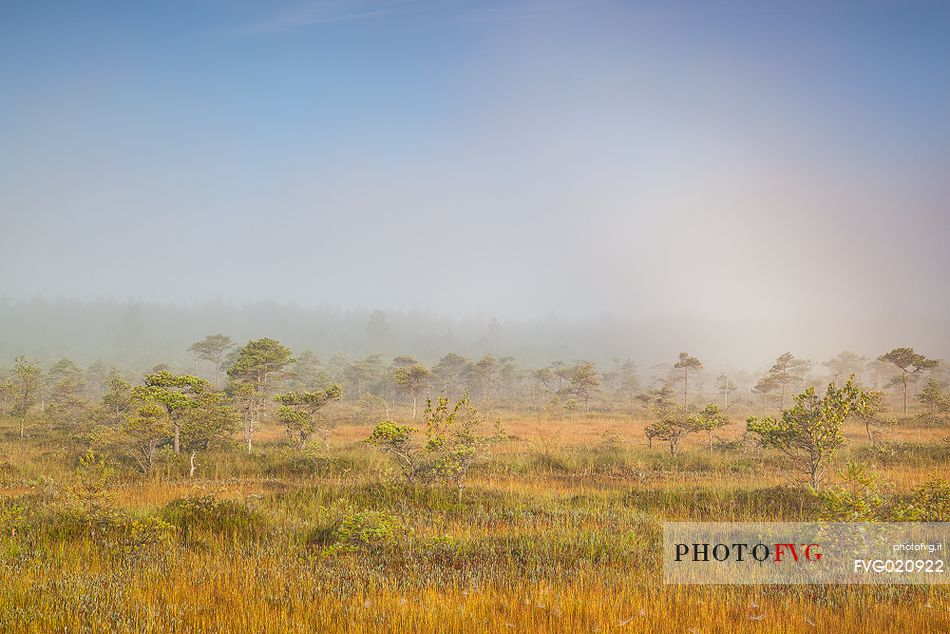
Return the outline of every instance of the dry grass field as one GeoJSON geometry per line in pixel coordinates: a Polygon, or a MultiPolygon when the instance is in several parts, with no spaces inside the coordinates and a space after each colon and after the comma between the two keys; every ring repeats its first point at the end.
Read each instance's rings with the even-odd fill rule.
{"type": "MultiPolygon", "coordinates": [[[[950,632],[950,594],[945,587],[856,586],[664,587],[657,550],[664,520],[813,520],[821,510],[817,497],[790,483],[783,457],[751,447],[706,448],[702,437],[690,438],[679,457],[671,458],[662,443],[647,448],[641,421],[584,419],[556,421],[501,416],[507,436],[474,471],[459,502],[453,489],[401,483],[388,457],[359,442],[370,434],[371,425],[338,428],[329,447],[299,453],[281,445],[280,429],[262,429],[260,448],[250,457],[235,449],[203,457],[197,478],[188,479],[184,467],[169,455],[151,480],[95,461],[77,467],[81,451],[40,436],[19,441],[13,421],[3,420],[0,477],[0,632],[837,632],[950,632]]],[[[924,480],[950,477],[950,446],[945,429],[907,428],[894,430],[892,454],[871,453],[859,426],[848,426],[849,447],[841,457],[869,461],[894,500],[908,495],[924,480]]],[[[721,438],[737,438],[742,424],[722,429],[721,438]]]]}

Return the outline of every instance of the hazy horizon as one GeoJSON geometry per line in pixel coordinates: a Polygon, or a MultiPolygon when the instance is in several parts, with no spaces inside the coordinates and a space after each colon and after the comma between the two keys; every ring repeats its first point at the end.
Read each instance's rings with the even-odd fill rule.
{"type": "Polygon", "coordinates": [[[0,295],[15,303],[38,297],[170,303],[182,306],[265,301],[341,310],[425,311],[459,320],[475,315],[512,324],[558,319],[577,324],[622,323],[641,332],[616,350],[752,347],[741,358],[773,358],[778,352],[917,345],[934,355],[948,355],[944,326],[950,322],[950,212],[950,72],[950,6],[926,2],[794,3],[452,2],[347,0],[262,3],[182,0],[146,7],[110,2],[61,6],[12,1],[0,8],[0,145],[0,295]]]}
{"type": "Polygon", "coordinates": [[[893,347],[912,346],[931,358],[950,358],[941,319],[915,323],[835,320],[830,327],[825,318],[770,321],[702,318],[683,316],[634,320],[607,316],[594,320],[568,320],[552,317],[534,320],[498,320],[489,315],[450,316],[429,310],[376,311],[325,306],[312,308],[266,302],[235,304],[211,302],[186,306],[135,302],[13,301],[0,299],[0,368],[22,353],[49,364],[65,355],[84,365],[99,360],[138,370],[164,362],[184,370],[191,366],[190,344],[212,333],[224,333],[239,343],[259,337],[275,337],[299,353],[310,349],[325,361],[338,354],[354,360],[376,352],[393,357],[407,353],[431,365],[450,351],[475,359],[485,354],[514,357],[522,367],[540,367],[554,361],[590,360],[606,370],[617,360],[632,360],[643,375],[651,374],[654,364],[672,364],[678,352],[687,351],[703,360],[709,377],[719,372],[763,372],[779,354],[788,351],[815,362],[820,376],[822,363],[846,350],[874,359],[893,347]]]}

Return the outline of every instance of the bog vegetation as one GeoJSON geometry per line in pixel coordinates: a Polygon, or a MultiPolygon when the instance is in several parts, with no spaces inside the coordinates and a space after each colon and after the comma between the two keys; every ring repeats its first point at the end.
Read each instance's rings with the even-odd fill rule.
{"type": "Polygon", "coordinates": [[[943,365],[909,348],[896,348],[870,360],[848,351],[820,365],[783,353],[762,374],[710,372],[698,357],[683,353],[641,374],[630,360],[599,366],[585,359],[525,369],[512,357],[470,359],[450,353],[430,364],[410,356],[321,359],[267,338],[237,344],[219,333],[193,344],[191,368],[157,366],[131,376],[99,362],[83,369],[66,358],[48,365],[20,356],[2,373],[0,446],[0,631],[280,632],[533,631],[950,631],[950,599],[941,587],[664,587],[657,552],[663,520],[884,521],[950,521],[950,397],[943,365]]]}

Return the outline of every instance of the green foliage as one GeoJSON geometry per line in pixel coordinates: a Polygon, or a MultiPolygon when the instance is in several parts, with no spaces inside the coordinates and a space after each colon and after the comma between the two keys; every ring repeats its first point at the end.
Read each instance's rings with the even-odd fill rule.
{"type": "Polygon", "coordinates": [[[565,398],[561,395],[555,394],[550,397],[544,405],[540,413],[548,420],[557,421],[565,420],[570,418],[577,412],[577,402],[572,398],[565,398]]]}
{"type": "Polygon", "coordinates": [[[107,465],[104,458],[95,454],[91,449],[79,458],[78,465],[67,484],[61,488],[53,487],[47,490],[50,507],[57,516],[57,527],[65,534],[79,534],[94,539],[107,536],[121,521],[121,516],[117,509],[111,485],[114,479],[114,470],[107,465]]]}
{"type": "Polygon", "coordinates": [[[196,395],[193,407],[189,408],[180,421],[181,445],[190,455],[190,463],[189,475],[193,477],[197,467],[196,460],[198,453],[227,443],[238,425],[240,417],[233,408],[223,392],[215,390],[207,390],[196,395]]]}
{"type": "Polygon", "coordinates": [[[200,393],[195,399],[193,405],[186,413],[182,420],[181,430],[183,447],[190,451],[206,450],[216,444],[224,441],[235,431],[239,418],[237,412],[233,409],[223,392],[213,390],[200,393]]]}
{"type": "Polygon", "coordinates": [[[187,545],[192,540],[196,531],[205,531],[213,534],[240,535],[248,537],[260,537],[267,531],[267,523],[261,514],[241,501],[228,499],[220,499],[215,492],[202,489],[196,489],[186,497],[170,502],[161,512],[162,519],[178,528],[182,543],[187,545]]]}
{"type": "Polygon", "coordinates": [[[204,340],[192,344],[189,349],[195,356],[196,360],[200,359],[211,363],[215,371],[216,376],[221,369],[226,352],[233,347],[234,343],[229,336],[221,334],[208,335],[204,340]]]}
{"type": "Polygon", "coordinates": [[[678,360],[673,366],[675,369],[679,369],[683,371],[683,407],[684,411],[688,411],[688,398],[689,374],[690,370],[698,371],[702,369],[703,365],[699,359],[690,355],[686,352],[680,352],[678,360]]]}
{"type": "Polygon", "coordinates": [[[950,395],[942,389],[940,382],[936,379],[930,378],[925,386],[921,391],[918,397],[921,403],[927,407],[929,417],[931,422],[941,422],[950,418],[950,395]]]}
{"type": "Polygon", "coordinates": [[[690,416],[681,410],[671,410],[661,414],[659,418],[645,428],[645,433],[648,439],[658,438],[669,443],[670,455],[677,455],[680,441],[686,436],[699,430],[694,417],[690,416]]]}
{"type": "Polygon", "coordinates": [[[685,437],[702,429],[696,417],[690,415],[683,409],[666,401],[657,401],[654,406],[654,412],[656,416],[656,420],[646,427],[644,432],[648,439],[658,438],[668,442],[671,456],[676,456],[678,451],[680,441],[685,437]]]}
{"type": "Polygon", "coordinates": [[[887,431],[896,425],[896,418],[884,413],[884,405],[885,393],[880,391],[865,391],[864,396],[855,412],[857,418],[865,424],[865,430],[869,440],[874,448],[883,447],[882,438],[887,431]]]}
{"type": "Polygon", "coordinates": [[[237,359],[228,369],[228,376],[234,379],[254,382],[257,386],[262,386],[270,376],[282,370],[293,361],[290,350],[272,338],[263,338],[256,340],[252,340],[239,349],[237,359]]]}
{"type": "Polygon", "coordinates": [[[163,369],[144,375],[144,385],[134,387],[132,391],[133,399],[138,402],[161,406],[171,424],[173,448],[175,454],[180,453],[180,440],[182,421],[190,412],[199,407],[199,399],[211,386],[206,380],[190,375],[177,375],[167,370],[163,369]]]}
{"type": "Polygon", "coordinates": [[[377,421],[385,418],[387,410],[387,403],[385,399],[375,394],[368,392],[364,392],[359,398],[356,403],[355,412],[355,418],[351,421],[356,424],[364,424],[369,421],[377,421]]]}
{"type": "Polygon", "coordinates": [[[823,364],[831,370],[832,374],[832,380],[843,380],[847,377],[853,375],[859,375],[866,368],[868,360],[864,357],[853,352],[845,350],[823,364]]]}
{"type": "Polygon", "coordinates": [[[69,359],[64,358],[54,364],[47,375],[48,389],[47,397],[44,409],[44,416],[50,430],[56,430],[70,434],[80,431],[80,427],[88,418],[89,403],[82,395],[83,384],[81,371],[77,365],[69,359]]]}
{"type": "Polygon", "coordinates": [[[496,429],[494,436],[485,435],[481,429],[484,423],[474,406],[468,398],[464,397],[451,406],[449,400],[443,394],[434,403],[429,399],[424,413],[427,441],[424,449],[428,455],[429,470],[437,477],[456,486],[461,500],[463,482],[473,464],[481,455],[484,448],[492,441],[501,438],[501,429],[496,429]]]}
{"type": "Polygon", "coordinates": [[[485,447],[504,436],[501,430],[497,425],[494,434],[488,435],[483,430],[485,422],[466,396],[452,404],[443,394],[435,402],[428,400],[424,413],[425,427],[425,442],[419,439],[415,428],[390,421],[383,421],[376,426],[367,441],[395,458],[406,480],[411,482],[417,479],[440,480],[457,488],[460,500],[464,481],[472,465],[483,456],[485,447]]]}
{"type": "Polygon", "coordinates": [[[129,518],[124,524],[122,537],[120,543],[124,553],[129,556],[141,557],[153,551],[161,549],[172,541],[175,531],[175,527],[159,517],[153,516],[146,516],[139,518],[129,518]]]}
{"type": "Polygon", "coordinates": [[[909,503],[900,507],[896,519],[900,521],[945,522],[950,521],[950,482],[942,479],[933,479],[916,488],[911,494],[909,503]]]}
{"type": "Polygon", "coordinates": [[[366,510],[358,511],[345,504],[338,504],[326,510],[330,516],[329,521],[313,529],[307,539],[308,545],[322,548],[322,554],[330,555],[361,550],[378,551],[393,543],[401,527],[397,519],[385,511],[366,510]]]}
{"type": "Polygon", "coordinates": [[[707,439],[708,449],[712,450],[713,444],[713,432],[725,426],[729,425],[731,421],[721,410],[718,405],[710,403],[705,406],[695,418],[695,424],[698,431],[707,431],[707,439]]]}
{"type": "Polygon", "coordinates": [[[133,394],[131,384],[119,375],[111,375],[106,382],[107,391],[102,400],[102,408],[104,411],[106,420],[113,425],[117,425],[123,420],[123,416],[129,412],[132,407],[133,394]]]}
{"type": "Polygon", "coordinates": [[[281,404],[277,412],[277,419],[285,428],[288,435],[297,447],[302,450],[313,434],[318,433],[327,445],[335,421],[326,417],[320,417],[321,410],[332,401],[339,401],[342,397],[342,387],[338,384],[334,384],[321,391],[307,392],[289,392],[276,397],[276,401],[281,404]]]}
{"type": "Polygon", "coordinates": [[[601,375],[608,407],[628,410],[640,388],[640,379],[637,372],[635,363],[629,359],[622,360],[616,357],[611,368],[602,372],[601,375]]]}
{"type": "Polygon", "coordinates": [[[427,467],[424,445],[415,441],[413,434],[417,431],[407,425],[401,425],[388,419],[377,424],[367,442],[393,457],[397,462],[404,477],[408,482],[413,482],[424,473],[427,467]]]}
{"type": "Polygon", "coordinates": [[[304,477],[308,478],[319,477],[345,477],[358,471],[367,469],[366,464],[371,457],[363,452],[352,452],[345,455],[328,455],[324,452],[319,454],[315,452],[283,449],[277,449],[257,456],[264,473],[269,477],[292,478],[304,477]]]}
{"type": "Polygon", "coordinates": [[[786,397],[789,387],[802,382],[811,366],[811,362],[797,358],[789,351],[779,356],[768,372],[756,385],[754,390],[759,393],[769,395],[778,392],[781,396],[781,408],[785,407],[786,397]]]}
{"type": "Polygon", "coordinates": [[[582,361],[575,364],[571,370],[569,375],[570,385],[570,392],[574,399],[584,403],[585,412],[590,410],[590,401],[599,388],[600,384],[600,380],[599,375],[593,363],[586,361],[582,361]]]}
{"type": "Polygon", "coordinates": [[[866,464],[849,462],[840,474],[841,483],[817,494],[823,506],[818,519],[830,521],[853,522],[887,521],[942,522],[950,521],[950,483],[941,479],[933,479],[914,489],[904,499],[887,495],[880,477],[870,471],[866,464]]]}
{"type": "Polygon", "coordinates": [[[685,352],[680,352],[678,361],[672,366],[677,369],[690,370],[690,369],[695,370],[701,369],[703,366],[702,362],[697,358],[692,356],[685,352]]]}
{"type": "Polygon", "coordinates": [[[756,435],[763,447],[775,448],[789,455],[807,475],[811,487],[817,491],[836,452],[845,442],[842,427],[846,419],[866,405],[868,398],[866,393],[854,385],[852,379],[840,388],[834,383],[829,384],[824,397],[819,397],[812,387],[795,397],[795,403],[792,408],[784,410],[780,419],[750,417],[747,421],[747,431],[756,435]]]}
{"type": "Polygon", "coordinates": [[[283,379],[282,384],[292,389],[305,391],[313,389],[317,386],[321,386],[330,382],[327,373],[322,366],[319,356],[310,350],[305,350],[296,357],[286,369],[282,371],[283,379]]]}
{"type": "Polygon", "coordinates": [[[374,354],[348,364],[342,374],[350,387],[346,390],[359,398],[367,396],[374,396],[366,389],[380,389],[387,372],[387,365],[382,355],[374,354]]]}
{"type": "Polygon", "coordinates": [[[907,415],[908,383],[909,376],[934,368],[938,365],[939,361],[934,359],[929,359],[910,348],[897,348],[879,357],[879,361],[891,363],[902,371],[898,382],[903,391],[903,413],[907,415]]]}
{"type": "Polygon", "coordinates": [[[24,356],[18,356],[15,360],[14,366],[9,378],[5,383],[4,390],[8,395],[8,399],[10,403],[10,415],[19,420],[19,430],[21,439],[25,436],[25,430],[26,418],[34,407],[39,403],[42,392],[42,371],[37,364],[27,361],[24,356]]]}
{"type": "Polygon", "coordinates": [[[650,414],[657,415],[663,412],[668,411],[677,407],[674,401],[675,396],[671,387],[667,384],[663,384],[657,387],[637,395],[637,399],[650,414]]]}
{"type": "Polygon", "coordinates": [[[290,349],[273,339],[263,338],[250,341],[237,351],[237,357],[227,370],[231,383],[228,391],[238,403],[238,410],[244,420],[244,434],[248,453],[251,452],[254,435],[257,423],[263,419],[266,413],[266,403],[274,377],[280,373],[293,362],[290,349]]]}
{"type": "Polygon", "coordinates": [[[617,429],[611,428],[603,432],[597,444],[593,447],[592,456],[592,468],[598,472],[612,472],[623,468],[627,466],[624,441],[617,429]]]}
{"type": "Polygon", "coordinates": [[[442,381],[442,387],[445,392],[450,395],[458,394],[464,374],[470,367],[469,361],[464,357],[455,353],[449,353],[442,357],[433,369],[434,374],[442,381]]]}
{"type": "Polygon", "coordinates": [[[415,419],[417,412],[417,407],[418,399],[422,392],[428,387],[431,373],[425,366],[417,362],[413,362],[411,365],[403,366],[397,366],[393,372],[393,380],[396,385],[408,392],[412,399],[412,418],[415,419]]]}
{"type": "Polygon", "coordinates": [[[166,409],[152,401],[146,401],[139,404],[133,413],[126,417],[121,429],[122,435],[116,442],[122,452],[135,462],[142,474],[149,475],[153,473],[159,448],[170,440],[172,432],[172,424],[166,409]]]}
{"type": "Polygon", "coordinates": [[[818,493],[823,507],[818,518],[825,521],[852,522],[883,521],[888,520],[886,505],[886,500],[881,491],[879,477],[870,471],[865,463],[848,462],[840,474],[841,483],[818,493]]]}
{"type": "Polygon", "coordinates": [[[196,406],[196,396],[209,388],[208,382],[201,378],[189,375],[177,375],[167,370],[146,374],[144,378],[144,385],[134,387],[131,392],[134,399],[142,401],[150,401],[162,405],[171,417],[175,417],[187,410],[196,406]]]}
{"type": "Polygon", "coordinates": [[[879,360],[891,363],[904,372],[914,373],[933,368],[939,364],[939,360],[929,359],[913,350],[913,348],[896,348],[881,356],[879,360]]]}

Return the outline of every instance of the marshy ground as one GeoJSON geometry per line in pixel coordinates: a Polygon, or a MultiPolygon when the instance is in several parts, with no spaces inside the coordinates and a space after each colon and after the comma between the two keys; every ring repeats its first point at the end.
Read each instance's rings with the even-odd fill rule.
{"type": "MultiPolygon", "coordinates": [[[[250,457],[236,449],[203,456],[197,478],[188,479],[186,467],[169,454],[151,479],[95,459],[79,464],[82,448],[39,435],[21,442],[10,419],[3,421],[0,478],[0,630],[7,632],[638,632],[950,632],[950,594],[945,587],[858,586],[664,587],[658,551],[663,520],[811,521],[821,513],[820,499],[790,482],[783,457],[751,447],[720,445],[710,451],[697,436],[673,459],[661,444],[649,449],[642,433],[644,422],[630,419],[554,421],[509,417],[503,421],[507,436],[474,470],[459,499],[454,488],[403,484],[388,457],[361,443],[372,426],[338,428],[329,447],[299,452],[282,445],[279,429],[264,429],[258,447],[250,457]]],[[[848,426],[849,447],[840,458],[870,462],[893,500],[909,496],[922,481],[950,476],[950,447],[945,430],[929,427],[896,429],[887,452],[871,450],[858,426],[848,426]]],[[[739,432],[728,428],[722,434],[727,441],[739,432]]]]}

